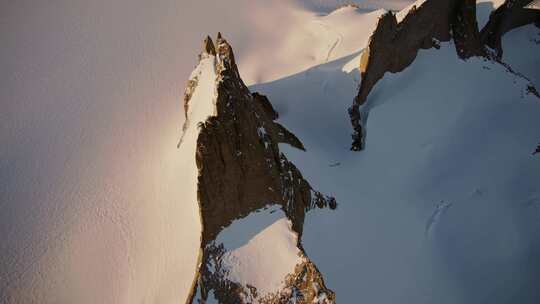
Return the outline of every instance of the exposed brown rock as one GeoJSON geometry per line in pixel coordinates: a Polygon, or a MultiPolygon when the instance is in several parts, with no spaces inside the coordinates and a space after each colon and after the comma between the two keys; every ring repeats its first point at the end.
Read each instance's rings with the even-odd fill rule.
{"type": "MultiPolygon", "coordinates": [[[[208,37],[205,41],[203,53],[211,54],[212,49],[216,50],[217,93],[215,103],[216,115],[209,118],[198,126],[199,130],[196,152],[196,161],[199,172],[198,183],[198,198],[203,229],[201,243],[202,257],[197,284],[205,300],[209,290],[213,290],[220,303],[244,303],[245,296],[254,292],[227,280],[218,272],[209,270],[207,266],[213,260],[219,259],[224,249],[216,246],[213,242],[221,230],[237,219],[247,216],[252,212],[270,204],[280,205],[292,224],[292,229],[298,233],[298,247],[303,251],[300,243],[305,213],[315,207],[336,206],[335,200],[313,190],[297,168],[280,152],[278,143],[286,143],[303,150],[303,146],[299,139],[281,125],[274,121],[278,115],[267,98],[257,93],[251,94],[241,79],[236,64],[231,46],[219,34],[215,48],[208,37]]],[[[333,297],[333,293],[325,287],[320,274],[306,256],[304,264],[309,270],[310,276],[317,279],[323,290],[333,297]]],[[[267,299],[265,303],[286,303],[283,293],[267,299]]],[[[189,108],[190,89],[185,95],[185,106],[189,108]]],[[[291,288],[304,288],[292,281],[291,288]]],[[[189,301],[193,301],[193,293],[189,301]]]]}
{"type": "Polygon", "coordinates": [[[271,300],[263,303],[275,304],[280,303],[290,303],[291,298],[295,300],[291,302],[293,303],[305,304],[310,303],[317,303],[321,304],[330,303],[335,303],[335,294],[326,287],[323,279],[317,267],[310,261],[306,260],[304,263],[297,265],[295,272],[287,277],[286,284],[289,288],[279,297],[279,301],[271,300]]]}
{"type": "Polygon", "coordinates": [[[489,20],[480,33],[482,43],[488,46],[495,51],[496,58],[501,59],[503,54],[502,37],[505,33],[517,27],[528,24],[540,22],[540,10],[526,8],[526,6],[532,2],[532,0],[506,0],[503,4],[491,13],[489,20]]]}
{"type": "Polygon", "coordinates": [[[323,277],[313,262],[310,261],[301,249],[301,261],[295,268],[284,280],[284,287],[277,292],[265,295],[261,295],[255,287],[251,286],[244,287],[227,279],[226,274],[227,270],[222,267],[221,262],[221,258],[225,252],[223,246],[217,246],[210,244],[205,251],[207,264],[205,263],[201,266],[199,279],[196,288],[198,292],[199,298],[193,299],[204,303],[208,297],[209,292],[213,291],[214,296],[221,303],[249,304],[247,303],[278,304],[288,303],[309,304],[315,303],[324,304],[330,304],[335,303],[335,295],[331,290],[326,287],[323,277]]]}
{"type": "Polygon", "coordinates": [[[452,22],[453,37],[457,53],[460,58],[465,59],[475,56],[485,56],[486,52],[483,44],[481,41],[476,16],[476,0],[461,0],[460,4],[456,8],[454,21],[452,22]]]}
{"type": "Polygon", "coordinates": [[[293,229],[301,235],[303,219],[305,211],[312,208],[318,198],[319,193],[312,194],[311,187],[292,163],[279,151],[278,143],[286,143],[303,150],[303,145],[296,137],[282,126],[274,121],[278,116],[266,97],[256,93],[251,94],[239,76],[231,47],[224,39],[217,39],[218,77],[216,108],[218,114],[201,125],[198,139],[196,160],[200,172],[198,189],[204,229],[203,240],[207,242],[215,238],[221,228],[230,224],[233,220],[244,216],[269,204],[277,204],[282,205],[286,213],[293,221],[293,229]]]}

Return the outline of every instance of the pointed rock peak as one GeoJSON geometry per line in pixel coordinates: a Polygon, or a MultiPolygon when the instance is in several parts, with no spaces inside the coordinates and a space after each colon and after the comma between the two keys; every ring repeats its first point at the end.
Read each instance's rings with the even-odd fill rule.
{"type": "Polygon", "coordinates": [[[218,32],[216,43],[216,51],[219,61],[219,66],[218,71],[221,73],[227,71],[231,72],[239,78],[239,76],[236,65],[233,51],[231,45],[227,41],[227,40],[223,38],[222,33],[218,32]]]}
{"type": "Polygon", "coordinates": [[[218,32],[217,38],[216,41],[217,51],[218,55],[223,56],[230,57],[234,57],[233,55],[232,48],[225,38],[218,32]]]}
{"type": "Polygon", "coordinates": [[[204,39],[203,46],[203,53],[205,53],[211,55],[216,55],[215,47],[213,42],[210,36],[208,36],[204,39]]]}

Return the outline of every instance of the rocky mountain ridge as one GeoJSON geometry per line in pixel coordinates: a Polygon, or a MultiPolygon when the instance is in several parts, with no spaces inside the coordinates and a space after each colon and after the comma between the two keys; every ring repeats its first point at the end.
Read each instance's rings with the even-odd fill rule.
{"type": "MultiPolygon", "coordinates": [[[[390,11],[381,17],[373,34],[370,39],[369,45],[362,55],[359,66],[362,79],[352,106],[348,109],[353,129],[351,150],[358,151],[363,149],[364,145],[365,131],[363,126],[368,113],[361,113],[361,106],[366,103],[369,93],[386,72],[396,73],[402,71],[412,63],[420,49],[438,48],[439,42],[444,41],[454,40],[457,55],[463,60],[475,56],[481,56],[491,60],[500,61],[502,54],[501,36],[506,32],[518,26],[540,21],[540,11],[523,8],[532,0],[508,0],[490,15],[490,21],[480,32],[476,20],[476,0],[425,0],[412,5],[402,20],[398,20],[397,15],[390,11]],[[489,51],[487,47],[495,49],[495,56],[489,51]]],[[[531,84],[531,92],[537,92],[531,84]]]]}
{"type": "MultiPolygon", "coordinates": [[[[215,113],[202,123],[192,125],[187,114],[183,129],[198,128],[196,161],[199,172],[197,190],[202,226],[200,263],[196,280],[188,303],[205,303],[211,290],[221,303],[251,303],[255,301],[262,303],[333,303],[334,297],[333,292],[326,288],[322,277],[316,267],[307,257],[301,245],[301,238],[305,213],[313,208],[336,207],[335,199],[314,191],[296,167],[280,152],[278,144],[285,143],[303,150],[303,145],[292,133],[274,121],[279,116],[266,97],[249,91],[240,77],[231,46],[219,33],[215,45],[209,36],[205,40],[200,58],[215,57],[216,85],[215,100],[206,100],[214,103],[215,113]],[[269,205],[279,205],[292,224],[291,229],[298,235],[297,244],[302,260],[285,280],[286,288],[273,295],[259,296],[256,287],[243,286],[228,279],[225,274],[211,265],[218,264],[226,250],[214,242],[221,231],[236,220],[247,216],[251,213],[269,205]],[[320,302],[314,300],[321,296],[320,302]]],[[[197,88],[197,78],[189,81],[185,94],[184,107],[188,114],[193,93],[197,88]]]]}

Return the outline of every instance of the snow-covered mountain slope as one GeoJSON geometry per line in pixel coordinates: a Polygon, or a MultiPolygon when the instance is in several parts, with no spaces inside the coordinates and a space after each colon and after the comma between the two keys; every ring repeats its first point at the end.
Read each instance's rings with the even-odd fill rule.
{"type": "MultiPolygon", "coordinates": [[[[199,237],[202,233],[198,200],[198,179],[199,173],[196,160],[198,132],[197,125],[204,122],[208,117],[216,114],[215,103],[217,91],[216,84],[217,73],[215,69],[216,61],[215,53],[211,54],[205,51],[199,57],[199,63],[191,75],[189,81],[189,85],[186,92],[190,96],[186,98],[186,119],[181,141],[178,146],[179,150],[178,157],[182,160],[183,164],[181,168],[183,189],[182,190],[184,202],[183,206],[183,213],[190,213],[195,222],[200,225],[191,225],[190,232],[199,237]]],[[[199,244],[190,248],[191,256],[185,255],[182,262],[186,269],[182,270],[186,277],[190,267],[195,274],[201,259],[201,254],[199,248],[199,244]]],[[[185,279],[180,282],[184,285],[179,287],[180,290],[189,290],[193,286],[189,279],[185,279]]]]}
{"type": "MultiPolygon", "coordinates": [[[[279,145],[315,188],[337,197],[340,204],[336,211],[324,210],[308,213],[300,235],[288,212],[250,213],[227,226],[234,236],[217,238],[228,250],[224,260],[230,281],[249,289],[250,281],[266,293],[283,287],[282,275],[297,261],[292,258],[300,250],[310,262],[305,268],[313,284],[305,286],[298,272],[292,283],[324,299],[324,290],[331,290],[341,303],[447,302],[451,303],[506,302],[537,303],[536,286],[540,275],[538,233],[538,155],[530,155],[539,143],[538,102],[526,92],[527,82],[499,65],[482,59],[458,60],[452,43],[443,43],[441,50],[421,51],[415,63],[399,74],[386,75],[369,95],[366,148],[362,153],[349,153],[350,125],[346,110],[357,91],[359,57],[382,11],[404,7],[413,1],[369,1],[368,11],[346,7],[331,13],[321,1],[254,1],[240,0],[211,3],[196,1],[97,1],[62,1],[53,6],[25,1],[6,2],[0,5],[2,46],[0,64],[6,72],[0,76],[0,140],[0,232],[4,240],[0,246],[0,303],[182,303],[192,289],[201,241],[201,220],[195,203],[194,131],[176,150],[182,118],[179,97],[193,65],[201,36],[225,30],[237,52],[240,72],[251,90],[266,93],[281,115],[279,121],[300,137],[308,152],[301,152],[279,145]],[[263,248],[271,241],[280,243],[280,267],[272,270],[272,288],[265,290],[259,272],[247,266],[255,256],[268,262],[263,248]],[[297,238],[303,246],[289,246],[297,238]],[[229,245],[230,237],[243,244],[229,245]],[[263,226],[244,225],[251,220],[263,226]],[[323,277],[327,286],[319,287],[323,277]]],[[[512,30],[503,37],[503,61],[538,85],[538,28],[532,25],[512,30]]],[[[489,20],[488,14],[502,2],[481,0],[478,6],[480,27],[489,20]]],[[[212,86],[208,81],[196,99],[212,99],[212,86]]],[[[205,60],[192,76],[213,74],[205,60]]],[[[211,110],[192,111],[196,122],[204,121],[211,110]]],[[[206,298],[217,302],[221,295],[211,290],[206,298]]],[[[256,137],[266,138],[266,129],[257,129],[256,137]]]]}
{"type": "MultiPolygon", "coordinates": [[[[458,58],[454,42],[443,42],[439,49],[421,50],[412,64],[399,73],[386,75],[375,87],[363,108],[368,132],[365,151],[357,153],[347,151],[349,136],[346,109],[353,98],[360,78],[355,68],[360,62],[357,53],[269,83],[254,85],[251,89],[266,94],[281,114],[279,121],[288,126],[305,141],[306,153],[280,145],[308,178],[337,197],[340,204],[336,212],[308,214],[303,229],[303,246],[318,266],[327,284],[335,293],[337,301],[391,303],[402,301],[417,303],[476,303],[486,301],[500,303],[515,300],[534,304],[538,299],[534,287],[539,275],[538,262],[533,258],[540,250],[537,202],[540,191],[535,181],[540,177],[540,162],[532,155],[538,139],[540,100],[531,90],[531,81],[507,65],[481,57],[458,58]]],[[[225,279],[255,290],[264,295],[287,289],[282,279],[286,269],[265,267],[259,260],[273,261],[275,257],[265,257],[261,250],[271,242],[277,247],[288,242],[285,236],[276,241],[276,234],[260,229],[240,228],[245,220],[274,231],[273,225],[262,224],[273,217],[264,213],[252,214],[225,227],[207,251],[216,251],[203,273],[221,274],[225,279]],[[246,233],[250,236],[236,249],[220,238],[223,232],[231,239],[243,239],[246,233]],[[268,285],[261,285],[260,275],[269,277],[268,285]]],[[[533,41],[517,38],[521,56],[533,63],[537,52],[533,41]]],[[[228,304],[222,288],[206,282],[206,295],[195,300],[211,299],[216,289],[221,302],[228,304]]],[[[291,270],[291,249],[279,249],[284,258],[277,263],[291,270]]],[[[241,302],[265,302],[259,298],[250,298],[248,293],[241,293],[241,302]]],[[[538,32],[536,27],[527,29],[538,32]]]]}
{"type": "MultiPolygon", "coordinates": [[[[343,57],[356,51],[366,44],[375,26],[380,15],[384,13],[384,9],[363,10],[350,6],[346,6],[324,15],[313,11],[295,10],[285,16],[288,20],[283,21],[288,24],[280,33],[279,39],[273,47],[267,47],[264,41],[258,46],[259,41],[254,41],[255,45],[247,54],[239,51],[239,67],[242,72],[242,76],[247,84],[266,82],[294,74],[313,66],[343,57]],[[267,61],[265,58],[272,59],[267,61]]],[[[268,27],[274,24],[267,24],[268,27]]]]}
{"type": "MultiPolygon", "coordinates": [[[[280,121],[303,140],[307,152],[290,150],[286,153],[316,187],[335,196],[340,204],[336,212],[307,215],[302,243],[323,274],[329,287],[335,291],[337,302],[376,303],[451,303],[506,302],[537,303],[539,299],[535,286],[539,280],[540,226],[538,208],[540,193],[540,158],[531,155],[539,140],[540,99],[527,91],[528,81],[510,72],[502,65],[480,58],[458,60],[453,43],[442,43],[441,49],[422,50],[412,65],[399,74],[387,74],[370,95],[365,152],[356,153],[347,151],[350,140],[346,110],[354,95],[359,75],[350,69],[358,59],[354,55],[309,69],[296,75],[251,88],[269,96],[280,114],[280,121]]],[[[531,26],[510,31],[505,37],[509,54],[518,53],[523,66],[535,63],[538,58],[537,43],[521,36],[536,36],[540,31],[537,27],[531,26]]]]}
{"type": "MultiPolygon", "coordinates": [[[[182,107],[178,105],[186,82],[194,66],[194,58],[200,50],[200,40],[206,33],[226,32],[240,57],[246,81],[277,79],[287,74],[294,74],[312,65],[324,62],[328,48],[336,40],[319,42],[322,49],[312,48],[321,61],[298,60],[302,65],[295,67],[295,58],[282,53],[279,65],[292,67],[282,72],[270,69],[276,64],[274,55],[287,48],[285,36],[308,19],[319,19],[319,12],[308,11],[296,1],[238,0],[221,2],[164,0],[154,1],[99,0],[87,1],[60,0],[54,3],[23,1],[1,1],[0,96],[0,211],[0,303],[170,303],[186,297],[194,276],[192,261],[200,241],[198,215],[194,216],[185,197],[186,160],[176,147],[183,119],[182,107]]],[[[338,45],[330,60],[342,54],[338,45]]],[[[312,55],[299,47],[299,54],[312,55]]]]}

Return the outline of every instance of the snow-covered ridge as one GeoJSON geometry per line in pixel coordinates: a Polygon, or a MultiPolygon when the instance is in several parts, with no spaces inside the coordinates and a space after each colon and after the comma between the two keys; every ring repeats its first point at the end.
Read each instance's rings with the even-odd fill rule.
{"type": "MultiPolygon", "coordinates": [[[[184,104],[186,118],[184,122],[183,133],[178,144],[179,156],[187,161],[182,169],[185,173],[185,177],[182,181],[186,190],[184,194],[185,199],[189,205],[199,210],[198,191],[198,182],[199,172],[196,161],[197,143],[199,132],[198,125],[205,122],[211,116],[216,114],[215,104],[217,87],[216,82],[217,78],[216,67],[216,56],[210,52],[203,51],[199,57],[199,63],[191,74],[186,89],[184,104]]],[[[193,277],[197,277],[196,273],[201,262],[202,252],[198,251],[197,264],[193,264],[193,277]]],[[[199,229],[199,234],[202,234],[202,229],[199,229]]],[[[203,221],[200,219],[201,227],[203,221]]],[[[193,289],[193,283],[191,289],[193,289]]]]}
{"type": "Polygon", "coordinates": [[[185,108],[186,110],[186,119],[184,124],[182,137],[178,146],[180,147],[185,136],[193,136],[198,133],[193,130],[194,126],[205,121],[208,117],[216,114],[215,104],[216,84],[216,72],[215,67],[216,59],[215,55],[210,55],[204,52],[201,56],[201,60],[190,76],[186,90],[185,108]]]}

